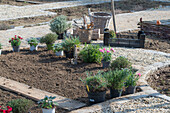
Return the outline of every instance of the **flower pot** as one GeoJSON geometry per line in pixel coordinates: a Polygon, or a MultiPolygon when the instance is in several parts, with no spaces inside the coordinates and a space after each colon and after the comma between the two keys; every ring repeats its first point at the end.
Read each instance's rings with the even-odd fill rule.
{"type": "Polygon", "coordinates": [[[0,48],[0,56],[2,51],[0,48]]]}
{"type": "Polygon", "coordinates": [[[42,108],[43,113],[55,113],[55,108],[51,109],[46,109],[42,108]]]}
{"type": "Polygon", "coordinates": [[[37,51],[38,47],[38,45],[36,46],[32,45],[32,47],[30,44],[30,51],[35,51],[33,50],[37,51]]]}
{"type": "Polygon", "coordinates": [[[67,52],[69,51],[64,51],[64,52],[66,56],[66,58],[74,58],[74,52],[73,51],[67,52]]]}
{"type": "Polygon", "coordinates": [[[56,52],[56,55],[59,56],[63,56],[64,54],[63,50],[56,52]]]}
{"type": "Polygon", "coordinates": [[[121,96],[120,93],[121,95],[122,89],[121,91],[119,90],[110,88],[110,96],[111,98],[115,98],[121,96]]]}
{"type": "Polygon", "coordinates": [[[20,46],[12,46],[13,48],[13,52],[19,52],[20,50],[20,46]]]}
{"type": "Polygon", "coordinates": [[[136,86],[129,86],[125,89],[126,90],[122,92],[123,95],[134,94],[136,90],[136,86]]]}
{"type": "Polygon", "coordinates": [[[89,102],[90,103],[92,104],[101,102],[105,101],[106,91],[100,92],[89,92],[87,91],[89,102]]]}
{"type": "Polygon", "coordinates": [[[106,62],[107,61],[102,61],[102,64],[103,68],[109,68],[110,64],[110,61],[106,62]]]}
{"type": "Polygon", "coordinates": [[[54,46],[54,44],[47,44],[47,48],[48,50],[52,50],[54,46]]]}
{"type": "Polygon", "coordinates": [[[60,34],[56,33],[58,35],[58,39],[64,39],[64,35],[68,34],[67,33],[67,29],[65,32],[60,34]]]}
{"type": "Polygon", "coordinates": [[[90,43],[91,42],[93,30],[83,29],[78,29],[78,33],[79,39],[81,43],[90,43]]]}

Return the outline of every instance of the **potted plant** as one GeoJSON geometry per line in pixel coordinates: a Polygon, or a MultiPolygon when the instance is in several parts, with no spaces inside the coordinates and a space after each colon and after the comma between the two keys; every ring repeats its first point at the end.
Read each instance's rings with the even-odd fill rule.
{"type": "Polygon", "coordinates": [[[26,99],[15,99],[10,101],[6,104],[12,108],[12,113],[28,113],[31,108],[33,105],[34,104],[33,101],[26,99]]]}
{"type": "Polygon", "coordinates": [[[38,40],[35,38],[31,38],[28,42],[28,43],[30,46],[30,51],[35,51],[33,50],[37,51],[38,47],[38,40]]]}
{"type": "Polygon", "coordinates": [[[103,68],[108,68],[109,67],[112,56],[112,52],[116,52],[115,51],[112,47],[111,49],[109,48],[110,49],[102,48],[104,49],[99,49],[100,52],[102,52],[102,58],[103,56],[102,62],[103,68]]]}
{"type": "Polygon", "coordinates": [[[40,39],[40,43],[45,43],[46,45],[48,50],[53,50],[54,44],[57,39],[58,35],[51,33],[49,33],[40,39]]]}
{"type": "Polygon", "coordinates": [[[126,86],[125,91],[122,92],[124,95],[131,94],[135,93],[136,89],[136,83],[141,75],[142,74],[138,73],[137,74],[130,69],[129,68],[129,72],[128,77],[125,83],[125,88],[126,86]]]}
{"type": "MultiPolygon", "coordinates": [[[[9,106],[8,105],[6,110],[0,109],[0,112],[3,113],[10,113],[12,111],[12,107],[9,106]]],[[[1,105],[0,107],[1,109],[1,105]]]]}
{"type": "Polygon", "coordinates": [[[126,69],[119,70],[115,69],[117,70],[112,71],[114,70],[111,70],[107,72],[104,73],[104,77],[105,77],[108,83],[107,85],[110,89],[110,94],[111,98],[113,98],[121,96],[122,90],[125,86],[125,84],[124,84],[128,77],[128,70],[126,69]]]}
{"type": "Polygon", "coordinates": [[[0,42],[0,56],[1,54],[2,48],[2,44],[0,42]]]}
{"type": "Polygon", "coordinates": [[[80,42],[79,38],[71,36],[67,37],[65,39],[61,44],[63,48],[64,52],[66,56],[66,58],[73,58],[74,56],[74,46],[76,45],[78,48],[80,44],[80,42]]]}
{"type": "Polygon", "coordinates": [[[105,101],[106,90],[107,88],[107,82],[105,78],[103,77],[101,72],[99,71],[96,75],[92,75],[92,73],[87,73],[87,78],[83,80],[82,80],[86,87],[86,90],[88,95],[89,101],[91,104],[105,101]]]}
{"type": "Polygon", "coordinates": [[[44,99],[42,99],[37,103],[41,106],[43,113],[55,113],[55,107],[53,106],[59,105],[55,102],[53,102],[53,99],[57,98],[55,97],[49,96],[51,97],[45,96],[44,99]]]}
{"type": "Polygon", "coordinates": [[[57,56],[63,56],[64,55],[63,48],[61,44],[56,44],[54,48],[54,51],[57,56]]]}
{"type": "Polygon", "coordinates": [[[19,36],[15,35],[15,37],[10,39],[9,42],[10,43],[11,43],[12,48],[13,46],[13,51],[15,52],[19,52],[20,50],[20,48],[21,40],[24,39],[19,36]]]}
{"type": "Polygon", "coordinates": [[[59,36],[58,39],[63,39],[64,35],[65,33],[66,35],[67,29],[71,28],[71,24],[67,22],[67,20],[66,16],[62,15],[60,16],[59,16],[53,19],[50,23],[50,29],[53,33],[54,32],[59,36]]]}

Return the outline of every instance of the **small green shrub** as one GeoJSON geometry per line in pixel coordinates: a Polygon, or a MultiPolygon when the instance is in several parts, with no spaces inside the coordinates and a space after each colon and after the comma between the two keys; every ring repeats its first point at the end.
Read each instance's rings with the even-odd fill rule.
{"type": "Polygon", "coordinates": [[[126,58],[121,56],[117,58],[111,63],[111,68],[114,69],[119,69],[119,70],[123,68],[130,68],[131,66],[131,62],[126,58]]]}
{"type": "Polygon", "coordinates": [[[116,68],[116,70],[112,71],[114,70],[111,70],[107,72],[105,72],[103,76],[105,77],[108,83],[107,86],[113,89],[120,90],[124,87],[125,87],[125,83],[127,79],[129,74],[128,69],[117,70],[116,68]]]}
{"type": "Polygon", "coordinates": [[[65,39],[61,44],[63,48],[64,51],[70,52],[74,50],[74,48],[75,44],[78,48],[80,45],[80,41],[78,37],[75,37],[71,36],[69,37],[65,37],[65,39]]]}
{"type": "Polygon", "coordinates": [[[87,91],[92,92],[101,92],[106,90],[107,88],[107,83],[106,79],[105,79],[100,71],[98,73],[94,75],[91,73],[87,73],[87,78],[84,80],[82,80],[85,85],[86,85],[87,91]]]}
{"type": "Polygon", "coordinates": [[[54,52],[58,52],[62,50],[63,50],[63,48],[61,44],[56,44],[54,47],[54,52]]]}
{"type": "Polygon", "coordinates": [[[109,33],[110,36],[108,37],[112,38],[116,38],[116,33],[112,30],[110,30],[109,33]]]}
{"type": "Polygon", "coordinates": [[[28,42],[29,45],[30,43],[30,46],[33,46],[34,44],[35,48],[38,44],[38,40],[35,38],[31,38],[28,42]]]}
{"type": "Polygon", "coordinates": [[[57,98],[54,96],[55,97],[49,96],[51,97],[45,96],[43,100],[42,98],[38,103],[41,107],[46,109],[50,109],[54,108],[54,105],[58,105],[58,103],[57,102],[53,102],[53,99],[57,98]]]}
{"type": "Polygon", "coordinates": [[[50,23],[50,29],[51,31],[57,33],[55,34],[60,34],[65,33],[63,32],[71,27],[71,24],[69,23],[67,23],[67,19],[66,16],[62,15],[60,16],[59,16],[53,19],[50,23]]]}
{"type": "Polygon", "coordinates": [[[88,63],[92,63],[96,62],[97,63],[101,63],[102,57],[102,52],[99,51],[100,47],[99,45],[93,45],[89,44],[91,45],[85,45],[85,47],[81,50],[79,56],[80,54],[80,57],[83,61],[88,63]]]}
{"type": "Polygon", "coordinates": [[[12,101],[8,102],[8,106],[12,107],[12,112],[15,113],[28,113],[30,109],[33,105],[33,101],[25,99],[16,99],[14,100],[10,100],[12,101]]]}
{"type": "Polygon", "coordinates": [[[56,39],[57,41],[58,35],[57,34],[49,33],[40,39],[40,43],[52,44],[55,43],[56,39]]]}

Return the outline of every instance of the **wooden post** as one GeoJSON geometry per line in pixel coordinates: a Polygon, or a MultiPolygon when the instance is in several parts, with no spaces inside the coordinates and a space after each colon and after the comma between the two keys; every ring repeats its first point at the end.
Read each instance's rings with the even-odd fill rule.
{"type": "Polygon", "coordinates": [[[113,23],[114,31],[116,34],[116,31],[117,33],[116,28],[115,15],[114,2],[114,0],[111,0],[111,10],[113,18],[112,16],[113,19],[113,23]]]}
{"type": "Polygon", "coordinates": [[[140,37],[140,47],[144,48],[145,46],[145,34],[141,34],[140,37]]]}

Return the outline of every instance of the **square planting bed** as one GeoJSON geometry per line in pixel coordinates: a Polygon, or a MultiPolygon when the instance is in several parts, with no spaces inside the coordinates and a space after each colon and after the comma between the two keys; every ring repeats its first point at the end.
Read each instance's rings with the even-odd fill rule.
{"type": "MultiPolygon", "coordinates": [[[[23,49],[18,53],[14,53],[11,51],[3,51],[3,52],[0,58],[0,75],[3,77],[17,81],[28,85],[29,85],[31,89],[32,87],[46,91],[57,94],[58,95],[72,99],[77,100],[86,104],[89,105],[88,100],[88,96],[86,92],[86,89],[84,85],[80,79],[85,79],[86,77],[86,72],[89,71],[95,73],[99,70],[103,71],[107,71],[107,69],[103,69],[101,64],[93,63],[84,63],[80,60],[78,60],[78,64],[77,65],[73,65],[70,63],[70,59],[66,59],[65,57],[59,57],[54,54],[53,51],[47,51],[44,49],[39,49],[38,51],[32,52],[31,52],[27,49],[23,49]]],[[[110,95],[108,90],[106,96],[106,100],[110,99],[110,95]]],[[[139,89],[137,89],[138,93],[139,89]]]]}

